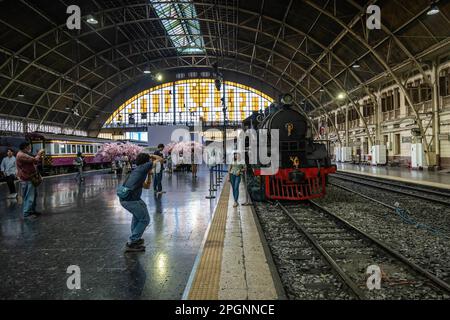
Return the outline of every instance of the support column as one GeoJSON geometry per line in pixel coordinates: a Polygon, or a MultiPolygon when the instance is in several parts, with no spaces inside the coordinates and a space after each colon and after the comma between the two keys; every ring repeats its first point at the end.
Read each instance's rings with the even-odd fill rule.
{"type": "Polygon", "coordinates": [[[344,108],[345,112],[345,146],[349,147],[349,125],[348,108],[348,104],[346,104],[344,108]]]}
{"type": "Polygon", "coordinates": [[[433,103],[433,128],[434,142],[434,146],[436,157],[436,166],[438,170],[440,167],[440,142],[439,138],[440,132],[440,116],[439,109],[440,111],[439,79],[438,70],[439,62],[437,57],[432,63],[432,71],[431,80],[433,88],[433,93],[432,97],[433,103]]]}
{"type": "Polygon", "coordinates": [[[375,134],[375,145],[381,145],[381,125],[382,119],[381,100],[381,94],[382,93],[379,92],[375,93],[376,100],[375,109],[375,129],[376,127],[375,134]]]}
{"type": "MultiPolygon", "coordinates": [[[[176,110],[177,110],[176,105],[176,96],[175,87],[175,83],[174,81],[172,88],[173,104],[173,123],[175,126],[176,122],[176,117],[177,113],[176,110]]],[[[182,120],[180,119],[179,119],[180,121],[182,120]]]]}

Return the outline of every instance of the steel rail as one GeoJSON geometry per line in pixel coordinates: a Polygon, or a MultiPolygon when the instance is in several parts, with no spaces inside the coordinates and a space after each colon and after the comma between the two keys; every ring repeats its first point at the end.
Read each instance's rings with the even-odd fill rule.
{"type": "Polygon", "coordinates": [[[374,243],[380,248],[396,258],[415,271],[429,280],[435,285],[444,291],[450,294],[450,284],[437,277],[428,271],[417,264],[411,261],[406,257],[397,251],[392,248],[382,241],[374,237],[355,226],[349,222],[333,213],[312,200],[309,200],[310,203],[322,212],[328,215],[344,225],[346,227],[356,232],[367,239],[374,243]]]}
{"type": "MultiPolygon", "coordinates": [[[[361,178],[368,181],[378,182],[383,184],[395,186],[416,191],[425,192],[436,195],[441,196],[445,196],[449,197],[450,195],[450,190],[448,189],[444,189],[439,187],[429,186],[430,188],[434,188],[432,189],[427,189],[426,187],[428,186],[421,187],[417,187],[405,184],[397,183],[396,182],[381,178],[372,178],[372,177],[360,174],[355,174],[347,172],[343,172],[339,171],[335,174],[346,176],[357,178],[361,178]],[[443,190],[441,191],[432,190],[436,189],[443,190]]],[[[407,183],[409,182],[404,182],[407,183]]]]}
{"type": "MultiPolygon", "coordinates": [[[[400,194],[414,197],[420,199],[437,203],[447,206],[450,206],[450,202],[421,195],[404,191],[399,190],[394,188],[378,185],[373,184],[362,181],[363,180],[369,180],[364,178],[360,180],[350,178],[341,176],[338,174],[333,174],[334,178],[349,182],[351,182],[362,185],[386,191],[394,192],[400,194]]],[[[413,187],[409,187],[417,192],[421,191],[428,192],[426,189],[416,189],[413,187]]],[[[439,196],[448,196],[449,198],[450,194],[442,194],[439,196]]],[[[389,185],[389,183],[374,181],[383,184],[389,185]]],[[[404,189],[409,189],[408,187],[404,189]]],[[[430,194],[434,193],[429,192],[430,194]]],[[[336,186],[338,185],[333,184],[336,186]]],[[[404,186],[397,186],[400,187],[404,186]]]]}
{"type": "Polygon", "coordinates": [[[327,262],[330,266],[338,275],[342,279],[344,283],[354,294],[357,298],[363,300],[367,299],[366,295],[363,292],[358,286],[345,272],[316,239],[313,235],[306,230],[291,214],[280,202],[276,203],[289,218],[294,224],[297,230],[304,234],[313,246],[317,249],[327,262]]]}

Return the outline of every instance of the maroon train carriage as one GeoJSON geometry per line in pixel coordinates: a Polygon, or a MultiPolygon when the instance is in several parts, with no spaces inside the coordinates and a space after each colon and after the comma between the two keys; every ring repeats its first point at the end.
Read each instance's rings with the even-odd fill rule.
{"type": "Polygon", "coordinates": [[[83,154],[86,164],[86,169],[98,169],[103,167],[110,166],[109,162],[102,161],[100,157],[96,156],[97,152],[101,150],[102,145],[111,141],[112,140],[86,137],[73,136],[53,134],[41,133],[34,132],[26,135],[26,139],[31,141],[34,155],[41,149],[45,149],[45,156],[42,164],[44,173],[51,174],[57,174],[69,172],[74,170],[73,163],[77,156],[78,151],[83,154]]]}
{"type": "Polygon", "coordinates": [[[304,200],[322,197],[326,194],[327,175],[336,172],[336,166],[331,163],[331,158],[328,152],[326,144],[315,142],[308,127],[308,122],[304,115],[292,106],[293,98],[289,95],[285,95],[281,100],[281,104],[272,106],[264,113],[255,113],[244,121],[244,128],[254,128],[255,130],[266,129],[270,134],[270,130],[279,129],[279,169],[277,173],[272,175],[265,175],[259,165],[251,165],[252,169],[249,173],[248,186],[250,193],[254,200],[304,200]]]}

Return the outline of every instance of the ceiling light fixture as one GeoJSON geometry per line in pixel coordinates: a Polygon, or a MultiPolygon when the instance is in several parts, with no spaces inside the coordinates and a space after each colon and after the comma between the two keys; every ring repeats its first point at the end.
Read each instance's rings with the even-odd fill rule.
{"type": "Polygon", "coordinates": [[[359,63],[355,62],[352,66],[352,68],[357,69],[361,67],[359,63]]]}
{"type": "Polygon", "coordinates": [[[156,80],[160,82],[163,81],[163,75],[160,73],[158,73],[155,78],[156,80]]]}
{"type": "Polygon", "coordinates": [[[339,93],[337,97],[338,100],[344,100],[346,96],[345,93],[339,93]]]}
{"type": "Polygon", "coordinates": [[[26,96],[21,92],[19,92],[17,96],[20,98],[24,98],[26,96]]]}
{"type": "Polygon", "coordinates": [[[427,13],[428,16],[434,15],[439,13],[440,11],[437,5],[435,4],[433,5],[432,5],[430,9],[427,13]]]}
{"type": "Polygon", "coordinates": [[[88,15],[86,19],[86,22],[90,24],[94,25],[98,24],[98,20],[92,15],[88,15]]]}

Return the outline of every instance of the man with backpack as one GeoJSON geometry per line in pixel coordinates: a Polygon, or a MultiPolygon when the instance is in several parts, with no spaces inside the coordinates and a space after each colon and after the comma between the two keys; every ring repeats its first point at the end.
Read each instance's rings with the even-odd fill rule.
{"type": "Polygon", "coordinates": [[[153,165],[152,161],[162,163],[164,159],[156,155],[151,155],[144,153],[137,155],[136,162],[137,167],[128,175],[123,184],[119,186],[117,192],[121,205],[133,215],[131,226],[131,235],[128,243],[127,241],[125,252],[138,252],[145,251],[144,240],[142,236],[150,221],[150,217],[147,208],[146,204],[141,198],[142,190],[145,184],[145,188],[149,188],[153,165]]]}

